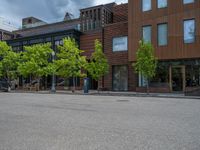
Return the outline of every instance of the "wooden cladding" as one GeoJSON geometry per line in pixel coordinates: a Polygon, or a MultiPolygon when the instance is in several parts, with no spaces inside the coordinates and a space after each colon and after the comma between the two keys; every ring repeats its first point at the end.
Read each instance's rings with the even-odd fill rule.
{"type": "Polygon", "coordinates": [[[113,7],[113,23],[121,22],[126,21],[128,21],[128,4],[120,4],[122,5],[117,5],[113,7]]]}
{"type": "Polygon", "coordinates": [[[182,0],[168,0],[168,7],[159,9],[158,10],[156,0],[152,0],[152,10],[146,12],[142,12],[142,4],[140,0],[129,0],[129,7],[128,5],[129,13],[129,52],[129,61],[136,61],[136,52],[138,48],[138,42],[142,37],[142,26],[151,25],[152,27],[152,31],[151,35],[152,43],[155,48],[156,57],[161,60],[176,59],[200,58],[200,1],[196,1],[193,3],[184,5],[182,0]],[[184,36],[183,22],[188,19],[195,19],[195,25],[196,29],[195,34],[195,42],[191,44],[184,44],[184,36]],[[158,46],[158,35],[157,28],[158,24],[162,24],[163,23],[168,23],[168,44],[165,46],[158,46]]]}
{"type": "Polygon", "coordinates": [[[89,58],[94,51],[95,45],[95,40],[97,39],[101,41],[102,37],[102,30],[96,30],[94,31],[86,32],[81,35],[80,38],[80,49],[83,50],[84,50],[84,51],[83,55],[88,57],[89,58]]]}

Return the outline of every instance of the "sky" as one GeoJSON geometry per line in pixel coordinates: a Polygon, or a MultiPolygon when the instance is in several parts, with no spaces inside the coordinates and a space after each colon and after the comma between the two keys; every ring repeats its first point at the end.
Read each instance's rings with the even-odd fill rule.
{"type": "Polygon", "coordinates": [[[129,0],[0,0],[0,18],[3,18],[18,28],[21,26],[21,22],[22,18],[33,16],[40,19],[45,21],[48,23],[56,22],[58,21],[62,21],[66,12],[69,12],[75,16],[73,17],[78,17],[79,15],[79,9],[97,5],[113,2],[120,3],[125,3],[129,0]]]}

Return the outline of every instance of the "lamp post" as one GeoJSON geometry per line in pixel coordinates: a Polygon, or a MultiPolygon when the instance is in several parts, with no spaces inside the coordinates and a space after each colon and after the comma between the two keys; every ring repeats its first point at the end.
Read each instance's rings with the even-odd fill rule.
{"type": "MultiPolygon", "coordinates": [[[[55,75],[53,71],[52,76],[52,83],[51,92],[54,93],[56,92],[55,85],[55,75]]],[[[55,52],[53,50],[52,55],[52,61],[54,64],[55,56],[55,52]]]]}

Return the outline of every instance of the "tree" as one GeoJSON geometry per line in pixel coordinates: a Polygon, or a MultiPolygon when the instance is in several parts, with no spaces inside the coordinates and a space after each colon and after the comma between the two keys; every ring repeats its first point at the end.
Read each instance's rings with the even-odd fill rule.
{"type": "Polygon", "coordinates": [[[86,62],[86,58],[85,56],[81,56],[81,54],[83,51],[79,49],[77,44],[75,40],[71,38],[66,38],[64,39],[63,40],[63,45],[58,46],[59,53],[57,55],[57,59],[55,62],[57,75],[67,78],[73,78],[73,88],[72,92],[76,91],[75,90],[75,77],[84,77],[85,75],[82,71],[83,68],[85,68],[86,62]]]}
{"type": "Polygon", "coordinates": [[[11,80],[16,79],[18,74],[17,70],[19,59],[19,53],[14,52],[10,46],[8,46],[6,42],[0,42],[0,77],[6,78],[9,83],[10,83],[11,80]]]}
{"type": "Polygon", "coordinates": [[[133,64],[133,68],[134,67],[136,72],[141,74],[147,81],[146,85],[147,91],[148,94],[149,92],[149,80],[155,76],[157,64],[157,60],[154,55],[154,49],[151,43],[146,43],[142,40],[143,41],[139,41],[139,47],[136,54],[136,63],[133,64]]]}
{"type": "Polygon", "coordinates": [[[25,51],[21,53],[21,61],[18,67],[18,70],[20,74],[24,77],[32,76],[37,79],[40,85],[40,79],[42,76],[46,76],[51,75],[52,71],[52,63],[49,61],[51,57],[51,55],[53,51],[51,48],[51,44],[50,43],[47,43],[43,44],[38,44],[30,46],[26,46],[24,47],[25,51]]]}
{"type": "MultiPolygon", "coordinates": [[[[99,81],[101,77],[105,75],[107,72],[108,74],[109,64],[108,66],[108,61],[104,53],[103,53],[101,41],[100,43],[99,40],[95,40],[95,50],[91,57],[91,59],[87,66],[87,70],[89,74],[94,80],[99,81]]],[[[98,85],[98,91],[99,89],[99,83],[98,85]]]]}

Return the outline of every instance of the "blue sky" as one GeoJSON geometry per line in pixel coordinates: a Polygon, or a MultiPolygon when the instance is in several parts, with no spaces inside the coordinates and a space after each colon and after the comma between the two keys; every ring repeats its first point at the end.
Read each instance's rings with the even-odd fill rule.
{"type": "Polygon", "coordinates": [[[22,26],[21,25],[21,19],[26,17],[33,16],[35,17],[43,20],[50,23],[51,22],[61,21],[64,18],[65,12],[69,12],[73,14],[76,18],[79,14],[79,9],[91,6],[108,3],[112,2],[121,3],[125,3],[129,0],[0,0],[0,16],[8,21],[12,24],[18,27],[22,26]]]}

